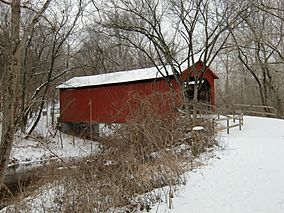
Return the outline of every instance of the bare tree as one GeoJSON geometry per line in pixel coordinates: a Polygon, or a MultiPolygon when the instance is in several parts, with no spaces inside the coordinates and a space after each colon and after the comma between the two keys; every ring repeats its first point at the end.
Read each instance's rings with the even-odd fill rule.
{"type": "MultiPolygon", "coordinates": [[[[229,36],[228,26],[235,28],[240,22],[239,16],[245,12],[245,7],[237,13],[233,12],[235,5],[230,3],[225,4],[220,1],[198,0],[189,2],[184,0],[174,1],[170,0],[166,1],[146,0],[137,2],[130,0],[120,0],[118,1],[110,1],[101,6],[97,4],[95,5],[98,10],[101,26],[105,27],[110,36],[115,36],[125,41],[133,47],[138,49],[144,53],[158,70],[162,67],[165,71],[164,78],[170,82],[168,73],[171,69],[175,79],[184,92],[187,90],[190,76],[194,75],[194,100],[197,101],[198,91],[201,87],[202,78],[207,66],[209,66],[215,58],[218,53],[225,47],[225,43],[229,36]],[[203,61],[205,65],[202,72],[196,73],[193,68],[193,73],[189,75],[186,82],[180,79],[180,75],[183,70],[184,63],[189,67],[199,60],[203,61]],[[142,40],[144,45],[140,44],[142,40]]],[[[184,99],[187,99],[185,94],[184,99]]]]}
{"type": "MultiPolygon", "coordinates": [[[[24,114],[24,118],[26,118],[30,112],[32,106],[37,102],[39,103],[36,119],[35,120],[28,132],[29,135],[33,132],[41,117],[41,114],[47,100],[47,96],[50,86],[51,82],[57,79],[66,73],[72,70],[77,68],[77,66],[69,67],[69,63],[62,63],[58,60],[60,55],[63,53],[64,45],[66,45],[67,39],[69,38],[73,31],[81,14],[83,9],[81,0],[78,1],[77,10],[74,19],[71,16],[71,12],[69,15],[67,8],[63,9],[61,17],[63,17],[55,22],[48,22],[52,24],[50,27],[53,30],[50,32],[51,40],[50,46],[48,54],[48,59],[49,59],[47,64],[48,68],[41,83],[34,91],[29,101],[30,104],[25,107],[24,114]],[[56,68],[56,64],[60,63],[59,64],[59,68],[62,70],[55,72],[56,68]],[[39,93],[40,95],[39,100],[37,100],[39,93]],[[71,24],[69,20],[72,20],[71,24]]],[[[71,7],[68,5],[64,5],[68,7],[71,7]]]]}
{"type": "Polygon", "coordinates": [[[284,32],[283,31],[283,4],[278,1],[269,2],[253,1],[248,4],[248,15],[242,17],[243,21],[241,29],[235,30],[231,30],[231,32],[239,59],[255,81],[258,88],[261,105],[272,105],[276,107],[278,115],[283,114],[283,110],[281,94],[281,85],[279,80],[283,67],[283,59],[282,51],[284,46],[283,39],[284,32]],[[277,8],[277,10],[273,9],[274,3],[277,8]]]}
{"type": "MultiPolygon", "coordinates": [[[[138,48],[134,48],[131,44],[124,39],[121,39],[119,35],[121,33],[118,29],[116,32],[117,36],[111,36],[109,35],[115,32],[108,32],[111,30],[106,30],[96,23],[92,23],[91,25],[87,27],[86,32],[87,34],[80,49],[77,53],[76,57],[76,61],[78,64],[89,65],[83,70],[85,71],[81,73],[85,75],[111,72],[119,70],[127,70],[137,68],[141,68],[149,66],[151,64],[149,60],[138,48]]],[[[139,40],[136,44],[144,45],[143,40],[139,40]]]]}
{"type": "Polygon", "coordinates": [[[27,29],[20,40],[20,31],[21,9],[21,0],[12,0],[11,3],[1,0],[0,2],[11,5],[11,23],[10,34],[11,44],[9,60],[9,65],[3,80],[3,108],[2,131],[0,147],[0,186],[2,186],[3,181],[6,168],[7,167],[16,129],[18,113],[19,113],[18,104],[19,78],[21,67],[21,54],[23,46],[37,21],[47,8],[51,0],[46,1],[39,12],[34,16],[27,29]]]}
{"type": "MultiPolygon", "coordinates": [[[[8,63],[8,57],[9,59],[8,53],[9,47],[8,49],[9,43],[9,31],[7,30],[9,26],[9,19],[8,14],[9,14],[8,10],[8,6],[2,6],[0,10],[0,24],[1,22],[0,29],[0,34],[1,38],[0,43],[0,82],[2,82],[5,74],[5,70],[7,70],[8,63]]],[[[0,93],[0,111],[2,111],[2,83],[0,87],[1,88],[0,93]]]]}

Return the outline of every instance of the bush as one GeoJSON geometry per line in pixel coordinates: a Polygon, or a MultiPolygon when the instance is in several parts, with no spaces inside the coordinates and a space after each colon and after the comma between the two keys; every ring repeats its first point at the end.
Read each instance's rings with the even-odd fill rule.
{"type": "MultiPolygon", "coordinates": [[[[162,199],[162,195],[153,192],[154,189],[168,186],[172,189],[185,183],[184,172],[191,168],[193,159],[208,148],[214,145],[214,133],[212,123],[206,119],[193,119],[189,114],[181,114],[173,110],[162,110],[152,101],[158,98],[154,96],[143,98],[137,96],[136,107],[128,117],[128,122],[115,127],[113,134],[103,137],[100,142],[102,147],[100,151],[97,155],[86,158],[77,164],[75,170],[70,167],[57,173],[53,179],[47,178],[51,184],[58,186],[62,189],[60,193],[54,194],[54,206],[46,211],[69,212],[105,212],[113,210],[117,208],[124,208],[124,211],[133,211],[130,209],[149,209],[152,204],[162,199]],[[204,131],[191,131],[195,125],[204,126],[204,131]]],[[[168,109],[175,109],[167,102],[164,106],[168,109]]],[[[173,197],[171,189],[168,196],[173,197]]]]}

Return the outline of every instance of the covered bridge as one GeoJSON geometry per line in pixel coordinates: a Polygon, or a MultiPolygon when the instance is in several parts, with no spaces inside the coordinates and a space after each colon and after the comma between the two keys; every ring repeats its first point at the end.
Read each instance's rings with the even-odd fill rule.
{"type": "MultiPolygon", "coordinates": [[[[165,93],[170,91],[170,87],[161,74],[154,68],[150,68],[118,72],[89,76],[75,77],[63,83],[57,87],[60,91],[60,122],[65,124],[80,123],[88,123],[92,122],[101,123],[120,123],[126,121],[127,111],[117,116],[118,112],[129,98],[130,94],[138,94],[146,96],[155,93],[153,92],[165,93]]],[[[213,105],[215,104],[214,83],[214,80],[218,78],[208,66],[203,76],[202,85],[203,85],[199,93],[199,99],[207,102],[213,105]]],[[[205,68],[203,62],[199,61],[189,68],[185,68],[181,75],[182,79],[186,79],[194,68],[199,71],[205,68]]],[[[172,73],[169,73],[170,77],[170,81],[174,89],[178,91],[180,89],[172,73]]],[[[191,97],[192,93],[191,87],[189,84],[188,91],[188,96],[191,97]]]]}

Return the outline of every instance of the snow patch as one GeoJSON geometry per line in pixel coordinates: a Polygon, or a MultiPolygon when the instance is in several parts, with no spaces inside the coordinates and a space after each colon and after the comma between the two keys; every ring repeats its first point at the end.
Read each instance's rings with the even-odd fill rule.
{"type": "Polygon", "coordinates": [[[195,131],[200,131],[204,130],[204,127],[200,126],[195,126],[197,127],[193,127],[192,130],[195,131]]]}

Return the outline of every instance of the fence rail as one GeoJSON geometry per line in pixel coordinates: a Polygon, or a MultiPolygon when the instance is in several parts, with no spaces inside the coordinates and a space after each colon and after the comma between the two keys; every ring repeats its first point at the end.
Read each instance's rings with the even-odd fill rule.
{"type": "Polygon", "coordinates": [[[233,110],[240,110],[244,112],[246,114],[253,115],[266,116],[273,117],[277,117],[277,112],[275,108],[271,106],[265,106],[250,104],[233,104],[233,110]]]}
{"type": "Polygon", "coordinates": [[[239,127],[239,130],[241,130],[244,123],[243,114],[243,112],[238,113],[240,114],[226,115],[222,115],[226,118],[220,118],[220,116],[218,113],[218,118],[213,120],[216,122],[222,121],[226,121],[226,125],[225,127],[217,128],[218,131],[225,130],[225,129],[227,130],[227,134],[231,133],[230,132],[231,127],[232,128],[239,127]],[[233,123],[235,123],[236,124],[230,124],[230,123],[231,119],[233,123]],[[236,119],[239,122],[237,123],[236,123],[236,119]]]}
{"type": "Polygon", "coordinates": [[[196,103],[191,103],[188,105],[192,107],[192,109],[195,108],[197,113],[203,113],[201,112],[208,114],[218,115],[218,118],[213,120],[215,121],[214,122],[222,121],[226,121],[226,126],[221,128],[217,128],[217,130],[222,130],[226,129],[228,134],[229,134],[231,128],[239,127],[240,131],[241,130],[243,125],[244,125],[244,120],[243,115],[251,115],[267,117],[279,117],[279,116],[275,107],[271,106],[265,106],[253,104],[233,104],[230,106],[224,107],[211,105],[207,103],[198,102],[196,103]],[[225,117],[221,118],[220,119],[219,115],[221,115],[225,117]],[[230,124],[231,119],[233,122],[233,124],[230,124]],[[235,122],[237,121],[238,123],[235,122]]]}

